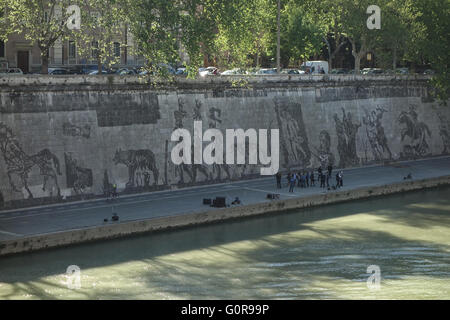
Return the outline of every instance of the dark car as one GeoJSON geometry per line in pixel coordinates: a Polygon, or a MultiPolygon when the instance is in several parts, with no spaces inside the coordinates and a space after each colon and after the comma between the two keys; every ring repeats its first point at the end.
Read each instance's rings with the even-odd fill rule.
{"type": "Polygon", "coordinates": [[[66,75],[71,73],[66,69],[62,68],[61,68],[49,68],[48,70],[48,74],[53,75],[66,75]]]}

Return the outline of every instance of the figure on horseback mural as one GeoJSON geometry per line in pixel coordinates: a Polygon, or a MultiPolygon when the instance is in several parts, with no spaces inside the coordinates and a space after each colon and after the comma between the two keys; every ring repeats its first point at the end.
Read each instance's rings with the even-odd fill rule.
{"type": "Polygon", "coordinates": [[[421,157],[430,155],[429,148],[426,137],[431,137],[431,132],[429,128],[426,123],[418,121],[418,115],[416,111],[414,106],[410,106],[409,111],[402,111],[399,116],[397,120],[399,124],[406,126],[401,131],[401,142],[405,141],[405,138],[408,137],[409,143],[403,146],[403,152],[400,153],[400,159],[415,159],[421,157]]]}
{"type": "Polygon", "coordinates": [[[44,149],[33,155],[26,154],[13,134],[12,130],[3,123],[0,123],[0,147],[7,169],[8,178],[13,191],[17,192],[21,192],[16,185],[17,179],[22,183],[23,187],[26,191],[29,199],[34,197],[28,185],[29,174],[36,165],[39,169],[39,173],[43,178],[43,184],[42,191],[47,192],[49,196],[61,197],[60,188],[58,182],[57,175],[61,175],[59,159],[52,153],[48,149],[44,149]]]}

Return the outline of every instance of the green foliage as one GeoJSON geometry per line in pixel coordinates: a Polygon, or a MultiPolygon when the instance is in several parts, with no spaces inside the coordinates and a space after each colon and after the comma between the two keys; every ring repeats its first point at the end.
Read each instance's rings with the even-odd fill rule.
{"type": "Polygon", "coordinates": [[[8,26],[8,33],[22,33],[26,39],[33,44],[37,44],[41,51],[41,55],[43,62],[42,72],[47,73],[49,50],[59,40],[65,39],[69,33],[66,23],[70,15],[66,12],[66,8],[74,1],[66,0],[6,0],[6,11],[5,22],[8,26]]]}
{"type": "Polygon", "coordinates": [[[87,60],[93,60],[97,62],[99,71],[101,71],[103,65],[110,67],[120,62],[120,52],[127,46],[126,31],[127,27],[124,2],[117,0],[78,0],[78,4],[81,9],[81,29],[73,31],[73,36],[76,40],[79,54],[87,60]],[[114,48],[114,43],[119,43],[119,48],[114,48]]]}

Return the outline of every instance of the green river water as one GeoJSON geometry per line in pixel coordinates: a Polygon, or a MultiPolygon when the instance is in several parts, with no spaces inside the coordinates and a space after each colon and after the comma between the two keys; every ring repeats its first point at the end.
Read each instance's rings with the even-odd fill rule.
{"type": "Polygon", "coordinates": [[[444,188],[321,207],[274,215],[127,238],[0,258],[0,299],[450,299],[450,188],[444,188]],[[77,265],[80,269],[80,288],[68,289],[66,270],[69,265],[77,265]],[[368,265],[379,265],[381,277],[379,290],[368,289],[368,265]]]}

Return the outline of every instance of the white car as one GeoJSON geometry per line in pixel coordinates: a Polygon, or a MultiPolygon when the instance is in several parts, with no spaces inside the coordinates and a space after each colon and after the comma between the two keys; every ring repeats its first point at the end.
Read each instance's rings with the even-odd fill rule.
{"type": "Polygon", "coordinates": [[[19,68],[10,68],[6,70],[0,72],[0,74],[9,75],[23,75],[23,73],[21,69],[19,68]]]}
{"type": "Polygon", "coordinates": [[[217,75],[218,73],[218,69],[214,67],[208,67],[206,68],[200,68],[199,71],[199,75],[202,77],[204,77],[208,75],[217,75]]]}

